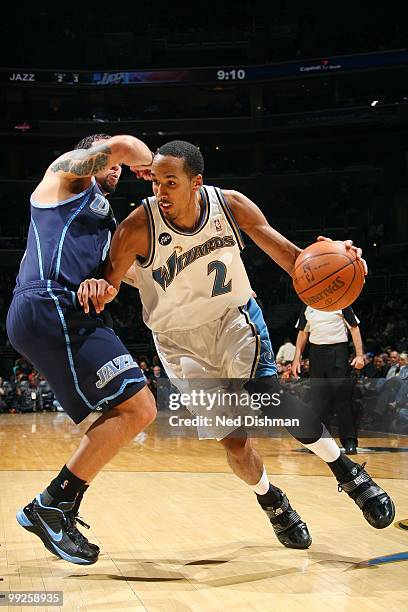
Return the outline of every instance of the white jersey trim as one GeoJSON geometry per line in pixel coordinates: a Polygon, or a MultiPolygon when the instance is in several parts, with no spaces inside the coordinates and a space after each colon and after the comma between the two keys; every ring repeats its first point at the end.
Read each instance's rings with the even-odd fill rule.
{"type": "Polygon", "coordinates": [[[155,225],[153,215],[150,206],[149,200],[146,198],[142,204],[144,206],[147,216],[148,221],[149,243],[149,250],[147,258],[143,260],[137,256],[136,261],[137,265],[143,268],[149,267],[152,263],[154,258],[155,252],[155,225]]]}
{"type": "Polygon", "coordinates": [[[215,192],[217,196],[219,202],[230,224],[233,231],[239,247],[241,252],[245,247],[244,240],[243,242],[241,231],[238,224],[235,219],[229,207],[227,200],[222,192],[219,188],[215,187],[215,192]]]}
{"type": "Polygon", "coordinates": [[[210,203],[208,194],[204,186],[200,190],[204,206],[198,227],[192,231],[183,231],[175,226],[168,220],[164,216],[159,206],[158,209],[160,216],[165,225],[175,233],[180,235],[193,236],[203,230],[207,223],[210,215],[210,203]]]}

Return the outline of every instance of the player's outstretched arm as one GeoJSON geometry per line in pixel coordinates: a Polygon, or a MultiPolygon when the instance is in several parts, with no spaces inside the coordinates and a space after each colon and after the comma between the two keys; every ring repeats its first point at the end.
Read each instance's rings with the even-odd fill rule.
{"type": "Polygon", "coordinates": [[[64,154],[51,164],[46,174],[59,174],[68,179],[77,179],[90,177],[105,169],[120,163],[130,166],[134,171],[147,169],[151,166],[153,155],[147,145],[140,140],[130,135],[119,135],[103,141],[98,141],[95,145],[88,149],[82,149],[74,150],[64,154]]]}
{"type": "Polygon", "coordinates": [[[106,304],[115,298],[119,290],[121,282],[127,278],[137,256],[144,258],[148,257],[149,247],[149,236],[147,215],[144,207],[140,206],[119,225],[113,237],[108,258],[104,271],[104,279],[87,279],[82,282],[77,293],[79,301],[85,313],[89,313],[89,304],[92,303],[97,313],[101,312],[106,304]]]}
{"type": "MultiPolygon", "coordinates": [[[[257,205],[244,195],[236,191],[223,191],[236,221],[241,229],[252,238],[252,240],[274,260],[279,265],[292,276],[295,262],[297,257],[302,250],[270,226],[270,225],[257,205]]],[[[361,248],[354,246],[352,240],[344,240],[345,247],[354,251],[357,258],[361,260],[366,275],[368,272],[366,261],[362,258],[362,252],[361,248]]],[[[330,238],[319,236],[317,240],[324,241],[331,241],[330,238]]]]}
{"type": "Polygon", "coordinates": [[[131,213],[125,220],[121,222],[114,234],[111,245],[109,254],[104,271],[104,278],[111,284],[119,290],[120,285],[123,280],[128,277],[137,256],[143,259],[147,258],[149,252],[150,242],[148,218],[144,206],[139,206],[136,210],[131,213]]]}
{"type": "Polygon", "coordinates": [[[236,191],[223,191],[233,215],[240,228],[265,252],[280,266],[291,275],[292,275],[296,259],[302,250],[287,239],[277,231],[271,227],[264,215],[257,205],[244,195],[236,191]]]}

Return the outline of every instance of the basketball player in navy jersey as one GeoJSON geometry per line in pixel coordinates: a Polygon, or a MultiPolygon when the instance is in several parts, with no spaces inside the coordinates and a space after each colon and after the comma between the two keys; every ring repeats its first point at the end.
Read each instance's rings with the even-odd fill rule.
{"type": "MultiPolygon", "coordinates": [[[[326,462],[343,490],[357,503],[369,523],[376,528],[384,528],[393,521],[394,505],[388,494],[375,483],[363,468],[344,455],[315,415],[301,402],[280,389],[270,340],[261,310],[256,302],[240,256],[242,230],[290,275],[301,250],[272,228],[258,207],[242,194],[203,185],[204,162],[199,149],[188,142],[173,141],[159,148],[152,165],[153,197],[148,199],[120,224],[114,236],[103,279],[88,279],[81,284],[77,297],[87,313],[90,300],[98,313],[116,294],[123,279],[139,287],[145,324],[152,330],[158,354],[169,377],[177,382],[195,379],[227,379],[243,379],[248,392],[278,394],[280,405],[262,409],[271,416],[291,416],[303,423],[307,414],[306,428],[287,428],[296,439],[326,462]]],[[[306,525],[290,505],[286,495],[279,489],[270,484],[261,458],[252,446],[244,430],[236,431],[202,431],[203,437],[217,437],[226,449],[228,461],[235,474],[251,486],[281,542],[291,548],[306,548],[312,543],[306,525]]],[[[347,241],[346,246],[354,249],[360,258],[362,252],[347,241]]]]}
{"type": "Polygon", "coordinates": [[[26,252],[23,257],[7,319],[7,330],[11,343],[20,354],[25,356],[48,381],[61,405],[75,423],[79,423],[98,407],[104,412],[89,428],[73,455],[47,488],[17,514],[17,520],[25,529],[41,538],[47,549],[63,559],[79,564],[91,564],[98,560],[99,548],[87,540],[76,527],[78,507],[87,485],[113,456],[156,418],[155,400],[147,387],[144,375],[121,341],[96,313],[86,315],[76,302],[76,291],[83,277],[93,276],[106,258],[116,223],[106,195],[114,192],[121,172],[121,164],[126,164],[141,178],[149,177],[153,154],[143,142],[132,136],[113,136],[96,135],[80,142],[81,148],[64,154],[52,163],[31,196],[31,219],[26,252]]]}

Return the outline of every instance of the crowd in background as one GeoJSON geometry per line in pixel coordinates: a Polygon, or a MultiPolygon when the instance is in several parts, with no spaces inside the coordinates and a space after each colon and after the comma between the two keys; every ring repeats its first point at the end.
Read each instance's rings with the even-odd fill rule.
{"type": "MultiPolygon", "coordinates": [[[[352,392],[350,397],[354,422],[356,430],[362,429],[383,432],[408,433],[408,339],[404,338],[398,345],[404,347],[403,352],[388,345],[377,353],[368,350],[364,355],[364,367],[360,370],[353,369],[350,364],[348,375],[352,379],[352,392]]],[[[310,370],[308,357],[303,357],[300,362],[301,370],[298,380],[293,377],[292,366],[292,360],[295,354],[295,346],[287,337],[285,343],[278,349],[277,358],[278,374],[282,382],[294,393],[298,395],[308,404],[311,400],[310,370]]],[[[350,343],[349,365],[354,358],[352,341],[350,343]]],[[[327,419],[333,425],[335,421],[335,414],[328,414],[327,419]]]]}
{"type": "MultiPolygon", "coordinates": [[[[7,377],[0,376],[0,413],[50,412],[62,412],[63,408],[58,401],[45,378],[23,357],[16,357],[10,373],[7,377]]],[[[146,379],[148,386],[156,398],[162,387],[167,387],[166,376],[157,355],[153,354],[150,359],[147,355],[140,355],[137,359],[146,379]]]]}

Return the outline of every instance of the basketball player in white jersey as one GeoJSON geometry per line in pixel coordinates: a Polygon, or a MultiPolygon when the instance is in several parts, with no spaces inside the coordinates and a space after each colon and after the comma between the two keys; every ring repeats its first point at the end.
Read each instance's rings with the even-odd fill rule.
{"type": "MultiPolygon", "coordinates": [[[[255,299],[239,253],[243,245],[240,229],[291,275],[300,249],[272,228],[258,207],[242,194],[203,185],[204,162],[198,147],[183,141],[174,141],[159,147],[151,169],[154,196],[148,199],[121,223],[113,238],[109,258],[103,279],[88,279],[81,284],[77,297],[87,313],[91,299],[97,313],[116,296],[122,280],[139,286],[145,324],[152,330],[158,354],[169,377],[181,381],[203,379],[203,386],[213,379],[240,379],[250,393],[263,392],[280,395],[281,404],[263,409],[267,414],[302,418],[307,412],[307,426],[300,430],[287,428],[292,435],[326,462],[338,481],[340,490],[346,491],[362,510],[367,521],[376,528],[388,527],[394,516],[394,505],[388,494],[375,483],[363,468],[344,455],[314,414],[301,402],[281,390],[268,333],[261,311],[255,299]],[[133,265],[136,257],[137,275],[133,265]]],[[[200,431],[201,437],[216,437],[224,446],[231,469],[254,490],[281,543],[291,548],[307,548],[311,542],[307,526],[291,507],[285,494],[269,482],[261,457],[242,428],[238,431],[200,431]]],[[[348,241],[345,246],[355,249],[359,258],[362,253],[348,241]]]]}

